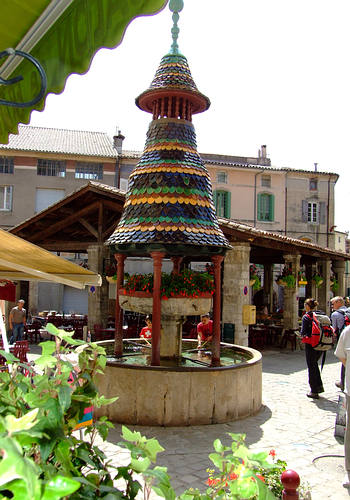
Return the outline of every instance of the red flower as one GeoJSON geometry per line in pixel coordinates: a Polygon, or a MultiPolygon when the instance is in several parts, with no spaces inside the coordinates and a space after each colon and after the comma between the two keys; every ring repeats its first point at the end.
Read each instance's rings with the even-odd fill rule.
{"type": "Polygon", "coordinates": [[[261,480],[261,481],[265,483],[265,479],[262,475],[258,474],[255,475],[261,480]]]}
{"type": "Polygon", "coordinates": [[[274,459],[276,455],[276,451],[273,449],[271,449],[269,453],[269,455],[271,455],[274,459]]]}
{"type": "Polygon", "coordinates": [[[238,479],[239,476],[235,473],[231,473],[229,477],[231,479],[229,480],[234,480],[238,479]]]}

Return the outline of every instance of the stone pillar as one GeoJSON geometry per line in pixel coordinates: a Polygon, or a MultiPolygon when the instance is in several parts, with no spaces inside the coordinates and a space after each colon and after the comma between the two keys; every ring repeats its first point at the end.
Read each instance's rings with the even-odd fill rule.
{"type": "Polygon", "coordinates": [[[160,346],[161,324],[161,296],[160,291],[161,279],[162,261],[164,257],[164,253],[156,251],[150,253],[153,260],[153,273],[154,277],[153,296],[152,321],[152,357],[151,366],[160,366],[160,346]]]}
{"type": "Polygon", "coordinates": [[[37,315],[38,311],[38,289],[39,291],[38,282],[36,281],[30,281],[29,284],[28,303],[26,308],[27,310],[27,318],[29,313],[32,315],[37,315]]]}
{"type": "Polygon", "coordinates": [[[265,264],[264,267],[264,291],[266,294],[268,298],[268,305],[269,313],[273,313],[273,264],[265,264]]]}
{"type": "Polygon", "coordinates": [[[288,254],[289,255],[284,255],[285,265],[291,267],[293,273],[295,277],[295,286],[292,288],[284,286],[284,307],[283,320],[285,329],[294,329],[298,328],[298,297],[297,293],[298,289],[298,275],[300,268],[300,255],[288,254]]]}
{"type": "Polygon", "coordinates": [[[330,314],[330,298],[331,292],[330,285],[331,259],[326,259],[328,260],[323,260],[319,262],[319,267],[320,273],[323,279],[323,283],[318,290],[318,295],[319,309],[323,311],[328,315],[330,314]]]}
{"type": "Polygon", "coordinates": [[[344,297],[346,293],[345,282],[345,261],[334,261],[333,264],[333,268],[334,272],[336,275],[338,283],[338,290],[334,294],[340,296],[344,297]]]}
{"type": "Polygon", "coordinates": [[[213,299],[213,328],[212,351],[212,355],[211,366],[220,366],[220,349],[221,317],[221,265],[224,258],[222,255],[216,255],[211,257],[214,267],[214,283],[215,289],[213,299]]]}
{"type": "Polygon", "coordinates": [[[123,353],[123,320],[124,314],[122,309],[119,304],[119,293],[124,281],[124,262],[126,258],[126,255],[120,254],[115,254],[114,256],[117,262],[117,274],[116,293],[115,316],[115,342],[114,349],[116,357],[121,357],[123,353]]]}
{"type": "MultiPolygon", "coordinates": [[[[104,277],[102,277],[102,286],[89,287],[88,300],[88,328],[92,333],[94,324],[100,324],[104,327],[106,325],[108,316],[108,283],[104,277]],[[91,288],[95,289],[91,292],[91,288]]],[[[108,254],[108,248],[102,244],[93,244],[88,247],[88,265],[90,270],[100,274],[102,276],[103,270],[103,260],[108,254]]]]}
{"type": "MultiPolygon", "coordinates": [[[[181,317],[162,315],[161,318],[161,328],[160,351],[160,358],[163,359],[172,360],[181,358],[182,350],[182,328],[183,318],[181,317]]],[[[153,329],[153,323],[152,325],[152,331],[153,329]]],[[[152,336],[153,338],[153,331],[152,336]]],[[[153,339],[152,342],[153,345],[153,339]]]]}
{"type": "Polygon", "coordinates": [[[313,280],[312,278],[316,272],[317,270],[317,263],[315,262],[316,263],[307,264],[305,265],[307,285],[306,286],[306,299],[309,298],[313,298],[317,300],[318,291],[317,290],[316,284],[313,280]]]}
{"type": "Polygon", "coordinates": [[[248,325],[243,325],[242,318],[242,313],[243,305],[250,303],[249,271],[250,259],[250,244],[245,242],[231,242],[232,250],[228,250],[225,256],[223,285],[222,289],[223,295],[222,308],[222,323],[233,323],[235,326],[235,344],[246,346],[248,345],[248,325]]]}

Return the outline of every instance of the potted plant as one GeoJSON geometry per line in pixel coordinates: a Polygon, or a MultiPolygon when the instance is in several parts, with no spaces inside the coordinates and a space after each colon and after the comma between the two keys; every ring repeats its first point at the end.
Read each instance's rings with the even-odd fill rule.
{"type": "Polygon", "coordinates": [[[307,285],[308,283],[306,277],[305,272],[302,268],[298,273],[298,282],[299,286],[307,285]]]}
{"type": "Polygon", "coordinates": [[[116,262],[110,263],[109,261],[105,266],[105,270],[104,275],[106,279],[109,283],[116,283],[117,277],[117,266],[116,262]]]}
{"type": "Polygon", "coordinates": [[[278,276],[276,282],[281,286],[285,286],[289,288],[291,288],[295,287],[296,281],[296,279],[291,266],[289,265],[284,267],[282,271],[282,274],[278,276]]]}
{"type": "Polygon", "coordinates": [[[250,276],[249,285],[253,287],[254,290],[259,290],[261,287],[261,281],[259,276],[257,272],[257,267],[255,264],[251,264],[250,267],[250,276]]]}
{"type": "MultiPolygon", "coordinates": [[[[196,298],[206,296],[211,296],[214,292],[214,280],[212,275],[208,273],[202,273],[193,271],[188,268],[178,274],[172,273],[162,273],[161,280],[161,294],[162,300],[181,297],[186,298],[196,298]]],[[[125,275],[125,279],[123,293],[125,295],[130,295],[149,296],[153,294],[153,273],[143,274],[125,275]]]]}
{"type": "Polygon", "coordinates": [[[317,288],[319,288],[323,283],[323,277],[319,274],[321,273],[317,272],[313,275],[312,280],[315,283],[317,288]]]}
{"type": "Polygon", "coordinates": [[[337,278],[334,276],[335,277],[331,278],[331,282],[330,287],[333,292],[336,293],[339,287],[339,284],[337,278]]]}

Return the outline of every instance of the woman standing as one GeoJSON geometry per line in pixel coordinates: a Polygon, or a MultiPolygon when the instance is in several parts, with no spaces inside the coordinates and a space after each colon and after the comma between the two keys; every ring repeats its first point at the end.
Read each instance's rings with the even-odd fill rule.
{"type": "Polygon", "coordinates": [[[313,319],[313,313],[325,314],[317,310],[318,303],[314,298],[309,298],[305,301],[304,306],[306,313],[303,315],[302,320],[301,334],[303,338],[302,341],[305,345],[306,360],[308,369],[309,383],[311,391],[307,395],[308,398],[319,399],[319,393],[325,392],[324,390],[320,372],[318,362],[324,351],[315,350],[311,344],[312,325],[313,319]]]}

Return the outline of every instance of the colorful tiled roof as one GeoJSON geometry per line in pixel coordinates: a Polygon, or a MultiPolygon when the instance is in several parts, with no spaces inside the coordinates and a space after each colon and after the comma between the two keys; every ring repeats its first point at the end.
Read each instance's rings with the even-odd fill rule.
{"type": "Polygon", "coordinates": [[[154,91],[169,92],[174,92],[179,91],[191,93],[192,98],[197,97],[197,101],[192,111],[194,113],[203,111],[209,108],[210,104],[210,100],[203,94],[199,92],[197,87],[192,77],[188,62],[185,56],[179,53],[168,53],[162,58],[153,80],[149,88],[136,99],[136,103],[139,108],[150,112],[150,107],[149,103],[154,100],[154,91]],[[147,100],[149,95],[149,102],[147,100]]]}
{"type": "MultiPolygon", "coordinates": [[[[117,229],[108,240],[109,244],[120,246],[138,244],[160,244],[170,246],[176,245],[228,247],[229,245],[218,224],[213,203],[210,176],[196,149],[195,129],[190,121],[162,118],[151,122],[147,135],[146,145],[141,159],[129,177],[129,186],[122,216],[117,229]]],[[[170,247],[168,253],[173,253],[170,247]]],[[[191,253],[196,249],[192,248],[191,253]]]]}
{"type": "Polygon", "coordinates": [[[8,144],[0,144],[0,150],[7,151],[30,151],[61,154],[113,158],[117,158],[117,151],[113,147],[111,140],[106,133],[49,128],[19,125],[19,134],[10,134],[8,144]]]}

